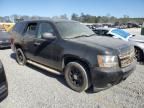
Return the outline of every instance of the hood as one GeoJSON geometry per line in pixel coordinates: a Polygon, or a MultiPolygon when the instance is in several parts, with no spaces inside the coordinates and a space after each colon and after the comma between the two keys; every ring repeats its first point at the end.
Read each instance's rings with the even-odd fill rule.
{"type": "Polygon", "coordinates": [[[140,42],[144,42],[144,36],[138,35],[140,36],[134,36],[129,38],[129,41],[140,42]]]}
{"type": "Polygon", "coordinates": [[[88,46],[95,48],[99,47],[103,47],[105,49],[118,50],[125,47],[129,47],[127,46],[131,45],[126,42],[119,39],[114,39],[109,37],[99,36],[94,35],[96,36],[87,37],[83,37],[70,39],[70,41],[71,41],[87,45],[88,46]]]}

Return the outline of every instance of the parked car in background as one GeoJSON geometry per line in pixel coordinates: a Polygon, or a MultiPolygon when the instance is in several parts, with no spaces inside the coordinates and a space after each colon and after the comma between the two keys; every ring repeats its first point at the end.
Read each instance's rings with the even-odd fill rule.
{"type": "Polygon", "coordinates": [[[4,23],[0,23],[0,30],[3,30],[7,32],[10,32],[15,24],[16,23],[12,23],[2,22],[4,23]]]}
{"type": "Polygon", "coordinates": [[[7,97],[8,93],[8,85],[6,77],[4,68],[2,63],[0,60],[0,102],[5,98],[7,97]]]}
{"type": "Polygon", "coordinates": [[[87,27],[93,30],[95,29],[94,25],[86,25],[87,27]]]}
{"type": "Polygon", "coordinates": [[[127,27],[127,25],[125,24],[120,24],[116,26],[113,26],[113,28],[126,29],[127,27]]]}
{"type": "Polygon", "coordinates": [[[1,32],[0,30],[0,49],[3,48],[10,48],[11,46],[10,35],[6,32],[1,32]]]}
{"type": "Polygon", "coordinates": [[[140,28],[140,25],[139,24],[135,22],[136,23],[129,22],[125,24],[128,26],[126,27],[131,28],[140,28]]]}
{"type": "Polygon", "coordinates": [[[17,62],[21,65],[25,65],[26,63],[31,61],[58,71],[65,75],[65,79],[69,87],[77,92],[81,92],[86,90],[92,86],[94,91],[99,91],[110,87],[119,83],[124,80],[135,70],[136,64],[134,57],[134,50],[133,46],[126,42],[120,40],[116,40],[108,37],[102,37],[96,36],[94,32],[84,25],[74,21],[60,20],[37,20],[35,21],[25,21],[17,23],[11,33],[12,37],[12,48],[16,52],[16,56],[17,62]]]}
{"type": "Polygon", "coordinates": [[[0,32],[6,32],[6,30],[4,29],[0,29],[0,32]]]}
{"type": "Polygon", "coordinates": [[[144,37],[142,36],[137,36],[129,33],[121,29],[113,28],[98,28],[94,30],[95,33],[100,36],[104,36],[116,38],[126,41],[130,42],[133,46],[134,45],[136,57],[137,59],[137,61],[142,62],[144,62],[144,37]]]}

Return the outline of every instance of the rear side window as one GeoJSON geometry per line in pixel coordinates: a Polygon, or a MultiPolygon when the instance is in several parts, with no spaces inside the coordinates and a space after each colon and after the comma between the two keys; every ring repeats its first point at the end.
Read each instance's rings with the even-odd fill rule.
{"type": "Polygon", "coordinates": [[[14,31],[21,34],[23,33],[25,27],[25,23],[21,22],[20,23],[16,23],[15,27],[13,28],[13,32],[14,31]]]}

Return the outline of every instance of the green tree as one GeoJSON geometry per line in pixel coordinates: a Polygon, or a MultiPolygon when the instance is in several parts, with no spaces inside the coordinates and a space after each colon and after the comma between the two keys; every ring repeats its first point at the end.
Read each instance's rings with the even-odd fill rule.
{"type": "Polygon", "coordinates": [[[67,15],[65,14],[63,15],[61,15],[60,18],[63,19],[68,19],[67,15]]]}
{"type": "Polygon", "coordinates": [[[78,14],[74,13],[73,13],[71,17],[71,20],[79,21],[79,17],[78,14]]]}
{"type": "Polygon", "coordinates": [[[2,22],[3,17],[1,15],[0,18],[0,22],[2,22]]]}
{"type": "Polygon", "coordinates": [[[124,15],[122,21],[124,23],[128,23],[126,22],[130,21],[130,19],[128,15],[124,15]]]}

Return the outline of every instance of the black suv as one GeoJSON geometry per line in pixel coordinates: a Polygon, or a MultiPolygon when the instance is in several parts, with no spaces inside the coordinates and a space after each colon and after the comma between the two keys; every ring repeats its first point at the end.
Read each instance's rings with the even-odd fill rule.
{"type": "Polygon", "coordinates": [[[30,61],[34,62],[53,69],[59,71],[65,75],[65,79],[70,88],[78,92],[84,91],[93,85],[94,91],[99,91],[110,87],[121,82],[121,81],[126,79],[135,69],[136,65],[134,57],[134,47],[129,44],[120,40],[116,40],[111,38],[105,37],[96,36],[91,30],[79,22],[63,20],[37,20],[35,21],[25,21],[17,23],[13,29],[11,33],[11,37],[12,48],[16,53],[16,59],[19,64],[23,65],[30,61]]]}
{"type": "Polygon", "coordinates": [[[6,77],[3,65],[1,61],[0,62],[0,102],[5,98],[7,97],[8,93],[8,86],[6,77]]]}

